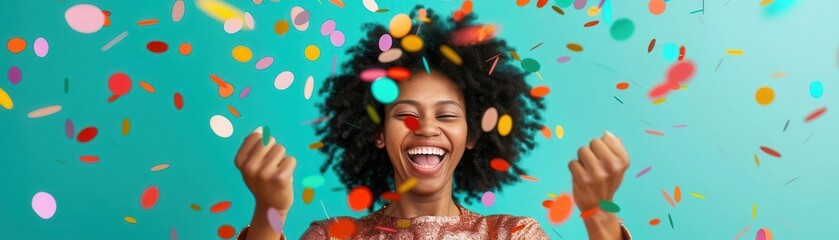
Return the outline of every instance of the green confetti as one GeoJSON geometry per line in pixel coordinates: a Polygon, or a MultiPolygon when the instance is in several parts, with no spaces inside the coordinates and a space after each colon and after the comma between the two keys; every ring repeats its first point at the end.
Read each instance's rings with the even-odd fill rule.
{"type": "Polygon", "coordinates": [[[263,128],[263,132],[262,141],[263,146],[267,146],[270,140],[271,136],[270,128],[268,126],[264,126],[263,128]]]}
{"type": "Polygon", "coordinates": [[[66,95],[69,91],[69,79],[67,78],[65,78],[64,85],[64,89],[66,95]]]}
{"type": "Polygon", "coordinates": [[[366,104],[366,109],[369,117],[375,124],[379,125],[381,121],[381,120],[379,115],[374,107],[368,104],[367,106],[366,104]]]}
{"type": "Polygon", "coordinates": [[[323,177],[319,175],[310,175],[312,176],[305,177],[302,181],[303,186],[305,187],[314,188],[312,189],[317,188],[321,186],[325,181],[323,177]]]}
{"type": "Polygon", "coordinates": [[[602,210],[606,211],[607,212],[615,213],[620,212],[620,207],[616,204],[613,202],[606,200],[601,200],[599,204],[602,210]]]}
{"type": "Polygon", "coordinates": [[[622,41],[628,39],[633,33],[635,29],[634,23],[631,20],[624,18],[617,20],[612,24],[610,31],[612,38],[618,41],[622,41]]]}
{"type": "Polygon", "coordinates": [[[671,229],[674,229],[674,227],[671,215],[668,213],[668,217],[671,227],[671,229]]]}
{"type": "Polygon", "coordinates": [[[424,66],[426,70],[429,75],[431,74],[430,71],[430,70],[429,66],[425,57],[422,58],[424,66]]]}
{"type": "Polygon", "coordinates": [[[534,59],[530,58],[526,58],[522,60],[521,61],[521,67],[527,72],[536,72],[540,70],[540,64],[534,59]]]}

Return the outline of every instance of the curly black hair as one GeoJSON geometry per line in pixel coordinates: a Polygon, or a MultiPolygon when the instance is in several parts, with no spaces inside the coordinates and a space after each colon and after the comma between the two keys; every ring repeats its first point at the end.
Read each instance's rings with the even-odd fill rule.
{"type": "MultiPolygon", "coordinates": [[[[459,46],[452,42],[453,32],[476,26],[474,13],[457,20],[449,16],[444,22],[431,10],[425,10],[430,23],[412,26],[412,34],[418,32],[425,46],[417,52],[404,51],[400,58],[393,62],[382,63],[377,60],[381,51],[378,46],[379,37],[389,32],[382,24],[366,23],[361,30],[367,29],[366,38],[347,50],[350,60],[342,64],[342,71],[326,79],[319,92],[326,100],[317,105],[323,116],[330,116],[329,120],[316,125],[316,133],[324,144],[320,151],[328,156],[320,169],[322,174],[331,166],[348,190],[360,186],[367,186],[373,194],[375,203],[386,203],[380,196],[394,187],[394,171],[386,150],[375,147],[375,137],[383,128],[368,115],[367,106],[371,106],[380,114],[384,112],[384,105],[374,99],[370,89],[371,83],[360,80],[360,73],[366,69],[399,66],[414,72],[426,71],[422,58],[426,59],[429,68],[442,73],[461,88],[466,103],[467,141],[474,143],[474,148],[466,150],[454,173],[453,200],[462,197],[467,203],[477,199],[486,191],[501,191],[503,186],[519,181],[519,174],[527,174],[517,164],[522,156],[537,146],[533,136],[541,129],[541,112],[544,108],[541,98],[530,96],[531,87],[525,82],[526,73],[505,54],[514,50],[503,40],[495,38],[472,44],[459,46]],[[496,131],[482,132],[481,122],[484,112],[491,107],[497,108],[499,115],[508,114],[515,125],[507,136],[502,136],[496,131]],[[461,57],[462,63],[458,65],[442,55],[439,49],[440,45],[447,45],[461,57]],[[505,159],[510,165],[510,170],[503,172],[493,170],[488,163],[495,158],[505,159]],[[500,56],[495,69],[489,74],[492,61],[485,61],[494,56],[500,56]]],[[[417,6],[410,15],[413,20],[422,6],[417,6]]],[[[393,41],[393,48],[399,47],[399,41],[393,41]]]]}

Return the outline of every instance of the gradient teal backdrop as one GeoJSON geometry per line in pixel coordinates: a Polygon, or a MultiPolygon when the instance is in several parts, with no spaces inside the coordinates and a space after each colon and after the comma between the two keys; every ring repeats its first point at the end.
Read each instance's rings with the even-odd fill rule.
{"type": "MultiPolygon", "coordinates": [[[[317,91],[331,71],[333,55],[341,63],[347,59],[343,52],[359,40],[363,22],[387,23],[395,14],[409,11],[417,4],[393,0],[378,0],[382,13],[369,12],[360,2],[347,0],[343,9],[325,0],[265,2],[259,5],[247,0],[227,1],[255,17],[256,29],[230,34],[188,0],[184,19],[176,24],[170,17],[173,1],[38,1],[0,2],[0,41],[20,37],[28,42],[25,51],[16,54],[0,49],[0,69],[5,73],[14,65],[22,71],[22,81],[14,85],[4,74],[0,86],[13,98],[13,109],[0,109],[0,239],[168,239],[173,228],[179,239],[218,239],[217,228],[228,223],[239,230],[249,223],[255,202],[232,162],[241,140],[258,125],[266,125],[298,160],[295,185],[297,198],[284,229],[290,238],[298,238],[311,221],[339,215],[362,216],[367,212],[354,212],[348,208],[345,192],[331,190],[340,185],[332,172],[325,174],[326,183],[317,189],[312,204],[302,203],[302,178],[316,174],[325,157],[307,147],[318,140],[311,126],[300,123],[321,117],[313,106],[323,98],[316,92],[309,101],[303,98],[304,81],[311,74],[317,91]],[[72,30],[64,19],[64,11],[78,3],[89,3],[111,12],[111,25],[89,35],[72,30]],[[289,30],[285,35],[274,34],[273,23],[289,17],[293,6],[301,6],[312,13],[308,31],[289,30]],[[109,104],[107,79],[116,72],[126,72],[135,83],[130,93],[109,104]],[[41,219],[30,206],[36,192],[49,192],[57,201],[57,211],[51,219],[41,219]],[[65,120],[74,121],[77,135],[81,128],[94,125],[100,130],[93,142],[81,143],[64,135],[65,120]],[[332,18],[348,40],[337,49],[319,31],[321,23],[332,18]],[[210,129],[209,121],[214,114],[230,118],[235,130],[230,138],[220,138],[210,129]],[[139,206],[142,191],[152,185],[160,188],[160,200],[154,208],[147,211],[139,206]],[[209,75],[216,74],[237,87],[233,97],[221,98],[209,75]],[[240,64],[231,57],[232,47],[245,44],[255,53],[252,61],[240,64]],[[293,71],[296,80],[283,92],[274,88],[274,78],[282,71],[293,71]],[[61,105],[64,110],[43,118],[29,119],[27,113],[48,105],[61,105]],[[34,55],[33,42],[40,36],[50,43],[47,57],[34,55]],[[320,47],[321,57],[316,61],[305,60],[303,48],[311,43],[320,47]],[[155,40],[169,43],[169,50],[161,54],[150,53],[145,44],[155,40]],[[265,70],[254,70],[254,62],[265,56],[274,56],[274,64],[265,70]],[[229,200],[233,206],[223,213],[209,213],[211,204],[229,200]],[[125,30],[130,35],[104,53],[101,47],[125,30]],[[194,51],[186,57],[177,52],[181,42],[191,42],[194,51]],[[184,108],[177,111],[172,101],[174,92],[183,94],[184,108]],[[80,155],[97,155],[102,160],[94,164],[79,162],[80,155]],[[137,20],[159,18],[160,24],[138,27],[137,20]],[[123,136],[121,126],[125,118],[131,119],[131,133],[123,136]],[[157,88],[153,95],[139,87],[142,80],[157,88]],[[245,99],[238,99],[239,92],[249,85],[252,91],[245,99]],[[149,168],[164,162],[171,166],[155,173],[149,168]],[[234,117],[227,108],[234,105],[242,117],[234,117]],[[134,225],[123,220],[125,215],[138,219],[134,225]],[[189,208],[192,203],[201,206],[200,212],[189,208]],[[70,91],[64,92],[65,77],[70,91]]],[[[583,11],[566,6],[562,16],[550,8],[565,1],[550,1],[546,7],[536,8],[536,0],[521,8],[513,1],[474,1],[474,11],[480,22],[498,24],[502,37],[518,49],[518,55],[539,60],[544,81],[531,74],[526,80],[532,85],[549,85],[545,126],[564,126],[564,139],[537,137],[540,145],[522,164],[539,182],[523,181],[498,193],[495,205],[488,208],[477,202],[466,207],[482,214],[504,213],[534,217],[553,239],[585,239],[586,233],[577,211],[563,225],[551,225],[541,204],[549,193],[571,192],[567,162],[575,157],[576,149],[608,129],[624,139],[632,162],[615,200],[621,207],[620,216],[637,239],[731,239],[747,228],[741,239],[753,239],[759,228],[770,228],[776,239],[829,239],[835,234],[833,217],[838,216],[835,173],[839,168],[836,157],[839,129],[837,122],[837,48],[839,41],[837,1],[774,1],[789,6],[776,13],[756,0],[671,0],[662,15],[650,14],[647,0],[611,1],[611,21],[626,17],[635,23],[635,32],[626,42],[611,39],[606,11],[591,18],[585,10],[601,1],[590,1],[583,11]],[[698,70],[686,89],[671,93],[663,104],[652,104],[646,92],[662,80],[669,65],[660,52],[667,42],[686,47],[686,58],[695,61],[698,70]],[[765,85],[775,90],[774,103],[764,107],[755,101],[755,91],[765,85]],[[684,193],[675,209],[661,195],[663,189],[671,195],[678,184],[684,193]],[[812,81],[822,81],[825,91],[819,99],[810,96],[809,87],[812,81]],[[805,124],[804,116],[821,107],[828,107],[823,117],[805,124]],[[781,152],[782,158],[773,158],[760,150],[763,145],[781,152]],[[584,52],[570,52],[566,43],[581,43],[584,52]],[[654,37],[658,44],[651,54],[646,52],[648,44],[654,37]],[[631,83],[625,92],[614,87],[619,82],[631,83]],[[743,49],[739,56],[725,54],[726,49],[743,49]],[[598,26],[583,28],[583,23],[600,19],[598,26]],[[652,165],[651,171],[636,179],[635,174],[652,165]],[[648,135],[645,130],[661,131],[665,136],[648,135]],[[648,224],[654,217],[662,220],[656,227],[648,224]],[[570,56],[569,62],[557,63],[560,56],[570,56]],[[693,197],[690,192],[701,194],[705,199],[693,197]],[[785,77],[771,76],[780,71],[785,77]]],[[[423,2],[429,8],[448,15],[461,6],[461,0],[423,2]]]]}

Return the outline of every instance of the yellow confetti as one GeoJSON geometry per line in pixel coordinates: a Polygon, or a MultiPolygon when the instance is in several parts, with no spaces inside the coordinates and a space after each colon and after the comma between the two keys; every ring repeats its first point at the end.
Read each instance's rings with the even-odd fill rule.
{"type": "Polygon", "coordinates": [[[512,120],[511,116],[507,114],[503,114],[498,121],[497,125],[497,129],[500,135],[502,136],[506,136],[511,132],[513,123],[512,120]]]}
{"type": "Polygon", "coordinates": [[[462,60],[460,56],[450,47],[446,45],[441,45],[439,48],[442,55],[452,62],[457,65],[461,65],[462,64],[462,60]]]}
{"type": "Polygon", "coordinates": [[[757,207],[756,203],[754,203],[752,211],[752,218],[755,219],[757,214],[757,207]]]}
{"type": "Polygon", "coordinates": [[[517,61],[521,61],[520,57],[519,56],[515,51],[511,50],[509,52],[511,56],[511,57],[517,61]]]}
{"type": "Polygon", "coordinates": [[[545,194],[551,198],[555,198],[558,196],[552,193],[547,193],[545,194]]]}
{"type": "Polygon", "coordinates": [[[594,7],[589,8],[587,13],[589,17],[597,16],[600,12],[600,7],[596,6],[592,6],[594,7]]]}
{"type": "Polygon", "coordinates": [[[783,72],[774,72],[771,76],[771,77],[776,78],[783,78],[787,75],[783,72]]]}
{"type": "Polygon", "coordinates": [[[686,85],[682,85],[676,90],[684,90],[688,88],[688,86],[686,85]]]}
{"type": "Polygon", "coordinates": [[[191,203],[190,208],[195,211],[200,211],[201,209],[201,207],[197,204],[192,204],[191,203]]]}
{"type": "Polygon", "coordinates": [[[366,107],[367,113],[368,113],[368,117],[376,124],[380,124],[381,120],[379,115],[374,107],[368,104],[366,107]]]}
{"type": "Polygon", "coordinates": [[[137,219],[133,217],[129,216],[125,216],[124,219],[124,221],[131,224],[135,224],[137,223],[137,219]]]}
{"type": "Polygon", "coordinates": [[[305,49],[304,54],[307,60],[308,59],[310,61],[315,61],[319,58],[320,54],[320,49],[315,45],[308,45],[305,49]]]}
{"type": "Polygon", "coordinates": [[[323,147],[324,145],[324,143],[322,142],[316,142],[309,145],[310,150],[311,149],[319,149],[323,147]]]}
{"type": "Polygon", "coordinates": [[[160,171],[169,168],[170,165],[165,163],[161,164],[159,164],[154,166],[149,170],[153,171],[160,171]]]}
{"type": "Polygon", "coordinates": [[[150,84],[144,81],[140,81],[139,85],[145,90],[150,93],[154,93],[156,91],[154,87],[150,84]]]}
{"type": "Polygon", "coordinates": [[[412,27],[411,18],[407,14],[401,13],[394,16],[391,20],[389,26],[389,31],[391,36],[395,38],[401,38],[408,34],[412,27]]]}
{"type": "Polygon", "coordinates": [[[397,227],[402,228],[406,228],[410,227],[410,221],[406,219],[402,219],[397,221],[397,227]]]}
{"type": "Polygon", "coordinates": [[[408,52],[416,52],[422,49],[424,44],[423,45],[423,41],[421,38],[414,34],[410,34],[406,36],[401,40],[401,48],[408,52]]]}
{"type": "Polygon", "coordinates": [[[700,194],[694,192],[690,192],[689,194],[694,197],[701,199],[705,199],[706,197],[700,194]]]}
{"type": "Polygon", "coordinates": [[[761,7],[762,6],[766,6],[773,3],[775,1],[773,0],[764,0],[759,3],[761,7]]]}
{"type": "Polygon", "coordinates": [[[409,191],[417,185],[418,181],[416,178],[410,178],[404,182],[397,187],[397,193],[400,194],[404,193],[409,191]]]}
{"type": "Polygon", "coordinates": [[[655,100],[651,103],[654,105],[657,105],[665,102],[666,100],[666,98],[660,98],[655,100]]]}
{"type": "Polygon", "coordinates": [[[760,162],[758,157],[757,154],[754,154],[754,159],[757,167],[761,166],[760,165],[760,162]]]}
{"type": "Polygon", "coordinates": [[[735,56],[744,54],[744,51],[739,49],[728,49],[724,52],[726,52],[726,54],[733,55],[735,56]]]}
{"type": "Polygon", "coordinates": [[[126,136],[129,134],[130,130],[130,126],[131,124],[129,119],[127,118],[125,118],[122,124],[122,133],[125,137],[126,136]]]}
{"type": "Polygon", "coordinates": [[[215,19],[220,22],[224,22],[231,18],[240,18],[244,23],[244,13],[239,9],[223,1],[219,0],[196,0],[195,3],[197,7],[207,15],[215,19]]]}
{"type": "Polygon", "coordinates": [[[564,127],[561,125],[557,125],[555,129],[557,139],[563,139],[564,137],[564,127]]]}
{"type": "MultiPolygon", "coordinates": [[[[251,60],[253,56],[251,49],[245,46],[240,45],[235,47],[234,47],[231,52],[233,58],[238,62],[243,63],[247,62],[251,60]]],[[[308,47],[307,49],[307,59],[308,57],[308,47]]]]}
{"type": "Polygon", "coordinates": [[[9,93],[5,92],[1,87],[0,90],[0,106],[8,110],[10,110],[13,108],[14,104],[11,98],[8,94],[9,93]]]}

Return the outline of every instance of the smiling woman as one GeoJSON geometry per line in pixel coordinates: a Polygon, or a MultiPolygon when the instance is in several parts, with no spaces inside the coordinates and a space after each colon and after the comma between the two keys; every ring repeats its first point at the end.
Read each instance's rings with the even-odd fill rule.
{"type": "MultiPolygon", "coordinates": [[[[351,57],[339,75],[328,78],[320,92],[326,99],[319,107],[321,114],[332,117],[315,129],[324,145],[319,150],[328,157],[320,169],[324,173],[331,167],[348,190],[355,194],[365,193],[363,206],[372,213],[362,218],[341,217],[312,222],[302,239],[549,239],[535,219],[504,214],[483,216],[464,208],[460,201],[472,202],[488,191],[498,192],[527,174],[519,165],[523,155],[537,147],[534,137],[542,128],[541,113],[544,108],[541,96],[534,96],[524,78],[527,74],[502,54],[513,51],[504,41],[493,37],[495,28],[474,23],[475,15],[469,14],[460,19],[441,19],[430,10],[417,7],[412,15],[398,14],[388,29],[378,24],[365,24],[366,38],[347,51],[351,57]],[[496,132],[482,119],[489,108],[502,117],[496,132]],[[490,161],[504,161],[504,169],[491,166],[490,161]],[[375,203],[383,206],[374,211],[375,203]]],[[[283,222],[293,201],[291,177],[296,161],[285,154],[285,148],[271,139],[267,145],[256,144],[261,137],[259,129],[245,140],[236,161],[257,202],[251,226],[243,231],[239,239],[274,239],[284,237],[276,227],[277,215],[283,222]]],[[[628,158],[619,139],[608,133],[580,150],[580,160],[569,165],[574,179],[575,200],[579,208],[589,213],[585,221],[591,239],[629,239],[628,234],[612,212],[599,211],[598,204],[602,199],[610,202],[628,165],[628,158]]]]}

